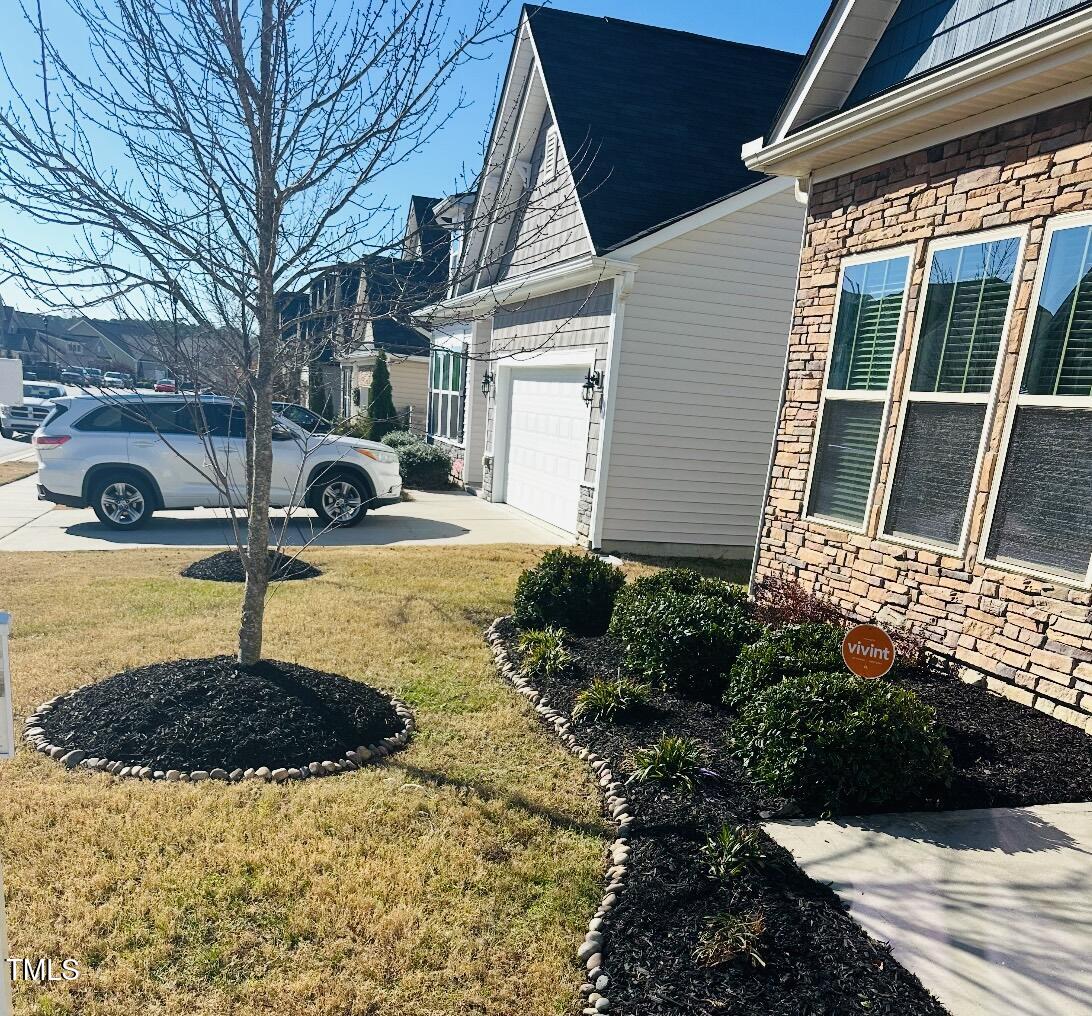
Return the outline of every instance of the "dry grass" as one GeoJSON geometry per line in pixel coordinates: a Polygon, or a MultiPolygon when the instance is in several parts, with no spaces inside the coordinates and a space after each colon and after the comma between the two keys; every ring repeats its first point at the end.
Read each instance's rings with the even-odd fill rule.
{"type": "MultiPolygon", "coordinates": [[[[77,957],[84,973],[76,982],[15,986],[16,1016],[245,1016],[498,1015],[544,1016],[569,1009],[579,976],[572,959],[601,884],[603,836],[597,797],[580,766],[537,727],[527,706],[496,679],[480,631],[485,622],[507,609],[516,576],[540,552],[516,547],[314,551],[307,556],[326,572],[320,579],[282,585],[270,602],[266,655],[364,679],[401,696],[417,710],[420,732],[410,747],[379,768],[290,786],[154,785],[70,772],[26,750],[0,768],[0,847],[5,865],[11,956],[77,957]]],[[[12,665],[16,710],[23,715],[48,696],[136,664],[230,652],[240,587],[179,579],[178,569],[200,555],[192,550],[62,554],[0,554],[0,605],[14,614],[12,665]]]]}
{"type": "Polygon", "coordinates": [[[37,462],[33,461],[0,462],[0,486],[22,479],[37,472],[37,462]]]}

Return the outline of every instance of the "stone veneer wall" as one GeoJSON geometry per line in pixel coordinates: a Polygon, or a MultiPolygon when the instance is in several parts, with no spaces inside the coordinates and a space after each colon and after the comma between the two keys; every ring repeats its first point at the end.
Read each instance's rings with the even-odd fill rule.
{"type": "Polygon", "coordinates": [[[1045,581],[978,563],[989,492],[994,484],[1004,423],[1047,220],[1061,213],[1092,209],[1092,100],[1084,100],[814,185],[811,192],[799,284],[790,338],[786,395],[778,426],[770,488],[760,538],[756,579],[777,575],[793,579],[858,617],[907,624],[960,664],[964,678],[986,682],[988,688],[1092,732],[1092,593],[1058,581],[1045,581]],[[916,317],[929,239],[1024,223],[1030,226],[1002,368],[998,403],[978,487],[974,493],[969,544],[964,558],[911,549],[877,537],[916,317]],[[896,364],[891,412],[881,440],[882,454],[877,487],[865,535],[850,534],[826,523],[803,519],[803,500],[829,344],[840,263],[844,257],[914,243],[918,246],[907,290],[906,322],[896,364]]]}

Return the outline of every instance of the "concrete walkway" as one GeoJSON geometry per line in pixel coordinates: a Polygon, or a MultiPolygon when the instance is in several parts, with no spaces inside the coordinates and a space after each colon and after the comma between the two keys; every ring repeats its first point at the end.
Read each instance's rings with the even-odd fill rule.
{"type": "MultiPolygon", "coordinates": [[[[417,544],[494,544],[509,543],[557,545],[570,543],[572,538],[505,505],[493,504],[461,491],[444,493],[413,491],[411,500],[377,510],[356,527],[321,533],[314,512],[299,510],[290,519],[282,512],[273,512],[278,538],[283,531],[283,544],[296,547],[312,542],[322,546],[387,546],[417,544]]],[[[226,547],[234,541],[228,511],[213,509],[156,513],[148,526],[130,533],[112,531],[101,525],[90,509],[64,509],[37,500],[35,476],[0,487],[0,551],[61,551],[175,547],[226,547]]]]}
{"type": "Polygon", "coordinates": [[[852,915],[874,938],[890,942],[894,955],[956,1016],[1081,1016],[1092,1013],[1092,804],[1062,804],[1027,808],[874,816],[837,822],[805,821],[767,824],[769,834],[792,852],[805,871],[818,881],[828,882],[850,906],[852,915]]]}

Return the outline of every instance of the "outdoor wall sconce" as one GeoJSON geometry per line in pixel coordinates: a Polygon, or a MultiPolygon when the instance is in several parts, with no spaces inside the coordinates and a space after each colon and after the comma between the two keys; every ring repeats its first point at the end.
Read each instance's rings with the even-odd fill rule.
{"type": "Polygon", "coordinates": [[[483,396],[488,397],[494,385],[495,377],[494,373],[488,371],[482,376],[481,389],[483,396]]]}
{"type": "Polygon", "coordinates": [[[603,383],[602,373],[599,371],[592,371],[589,369],[582,387],[582,394],[585,405],[591,406],[596,391],[602,391],[603,383]]]}

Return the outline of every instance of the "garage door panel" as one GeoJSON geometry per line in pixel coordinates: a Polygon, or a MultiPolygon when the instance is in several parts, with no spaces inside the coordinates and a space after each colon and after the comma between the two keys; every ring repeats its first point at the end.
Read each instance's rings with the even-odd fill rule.
{"type": "Polygon", "coordinates": [[[580,485],[584,477],[589,415],[581,394],[584,368],[529,368],[512,371],[506,502],[568,532],[575,531],[580,485]]]}

